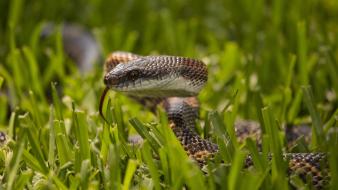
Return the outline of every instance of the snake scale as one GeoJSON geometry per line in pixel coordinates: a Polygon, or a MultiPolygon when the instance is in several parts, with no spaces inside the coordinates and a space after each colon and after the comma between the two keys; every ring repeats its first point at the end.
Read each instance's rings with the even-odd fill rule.
{"type": "MultiPolygon", "coordinates": [[[[200,60],[190,58],[174,56],[142,56],[127,52],[114,52],[106,59],[105,68],[104,82],[106,86],[105,93],[109,89],[124,93],[151,110],[154,111],[157,105],[162,105],[167,114],[169,125],[189,156],[203,166],[206,160],[213,157],[219,150],[218,145],[206,139],[201,138],[194,129],[196,117],[198,119],[199,103],[196,97],[207,81],[208,77],[208,73],[206,65],[200,60]]],[[[327,164],[321,164],[327,162],[326,153],[286,153],[282,156],[288,161],[288,174],[297,174],[305,181],[307,175],[312,176],[312,182],[314,187],[320,189],[328,185],[329,177],[327,164]]],[[[236,134],[241,140],[253,133],[260,135],[260,125],[247,123],[244,121],[235,124],[236,134]]],[[[253,164],[252,160],[249,156],[246,160],[245,166],[250,166],[253,164]]],[[[293,132],[292,130],[286,132],[287,137],[296,135],[300,132],[293,132]]],[[[99,110],[102,116],[102,103],[99,110]]],[[[101,98],[101,103],[105,95],[104,93],[101,98]]]]}

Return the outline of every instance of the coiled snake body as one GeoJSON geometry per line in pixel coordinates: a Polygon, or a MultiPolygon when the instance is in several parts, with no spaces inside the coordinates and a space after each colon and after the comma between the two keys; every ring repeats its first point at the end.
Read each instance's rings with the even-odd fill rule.
{"type": "MultiPolygon", "coordinates": [[[[211,141],[201,138],[194,130],[195,121],[198,116],[199,104],[196,97],[207,81],[208,75],[206,65],[200,60],[182,57],[170,56],[140,56],[135,54],[124,52],[113,52],[107,59],[105,65],[106,73],[104,77],[104,82],[107,88],[124,93],[152,110],[159,104],[162,104],[168,116],[171,128],[189,156],[201,164],[204,164],[207,159],[213,157],[218,151],[218,146],[211,141]]],[[[322,168],[321,163],[326,162],[326,155],[322,153],[288,153],[283,155],[289,162],[289,173],[297,173],[301,178],[305,179],[306,175],[311,174],[313,185],[319,189],[328,183],[327,168],[322,168]]],[[[259,126],[251,125],[251,129],[246,129],[246,126],[242,124],[235,125],[238,137],[246,136],[249,131],[259,132],[259,126]]],[[[246,165],[253,165],[249,157],[246,161],[246,165]]]]}

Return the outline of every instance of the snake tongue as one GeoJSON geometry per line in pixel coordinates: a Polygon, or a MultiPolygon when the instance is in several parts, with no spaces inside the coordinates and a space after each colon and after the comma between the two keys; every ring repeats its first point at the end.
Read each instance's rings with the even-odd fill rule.
{"type": "Polygon", "coordinates": [[[104,100],[109,89],[109,87],[106,87],[103,92],[100,98],[99,109],[99,113],[100,115],[107,124],[108,122],[104,116],[103,113],[103,106],[104,100]]]}

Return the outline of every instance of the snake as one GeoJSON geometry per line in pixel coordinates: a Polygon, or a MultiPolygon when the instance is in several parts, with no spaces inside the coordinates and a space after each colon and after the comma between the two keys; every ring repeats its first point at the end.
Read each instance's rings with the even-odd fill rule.
{"type": "MultiPolygon", "coordinates": [[[[200,60],[186,57],[163,55],[143,56],[128,52],[117,51],[111,53],[106,60],[104,66],[105,73],[103,79],[105,86],[104,92],[101,97],[99,109],[101,115],[103,118],[102,108],[104,98],[108,90],[120,92],[128,96],[154,112],[159,105],[163,107],[167,115],[170,127],[189,157],[201,165],[205,165],[207,160],[212,158],[219,153],[219,146],[210,140],[202,138],[195,130],[195,123],[199,113],[199,102],[197,98],[198,94],[202,90],[208,79],[208,73],[207,66],[200,60]]],[[[327,153],[283,153],[283,157],[288,163],[288,174],[296,174],[305,182],[308,175],[312,177],[312,184],[315,188],[320,189],[326,186],[329,180],[329,173],[327,164],[327,153]]],[[[258,141],[262,133],[259,124],[252,122],[242,121],[235,123],[235,128],[236,134],[239,139],[244,139],[252,134],[256,134],[258,141]]],[[[290,130],[286,132],[287,139],[293,139],[300,133],[297,131],[290,130]]],[[[254,164],[250,155],[245,161],[245,166],[249,167],[254,164]]],[[[308,135],[309,130],[305,130],[304,134],[308,135]]]]}

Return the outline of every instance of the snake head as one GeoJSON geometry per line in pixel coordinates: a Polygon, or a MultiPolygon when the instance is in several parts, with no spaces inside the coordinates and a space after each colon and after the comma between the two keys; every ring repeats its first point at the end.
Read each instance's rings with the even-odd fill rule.
{"type": "Polygon", "coordinates": [[[141,69],[139,69],[131,64],[118,64],[115,68],[108,72],[104,77],[104,81],[105,85],[113,89],[118,91],[123,89],[127,90],[136,84],[132,84],[130,83],[135,83],[135,81],[139,81],[143,79],[145,76],[143,74],[141,69]]]}
{"type": "Polygon", "coordinates": [[[104,76],[104,82],[106,86],[115,91],[119,91],[130,95],[144,97],[162,97],[175,96],[179,97],[196,96],[204,85],[207,80],[207,74],[206,67],[202,62],[193,59],[171,56],[147,56],[145,57],[140,57],[117,65],[104,76]]]}

